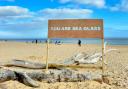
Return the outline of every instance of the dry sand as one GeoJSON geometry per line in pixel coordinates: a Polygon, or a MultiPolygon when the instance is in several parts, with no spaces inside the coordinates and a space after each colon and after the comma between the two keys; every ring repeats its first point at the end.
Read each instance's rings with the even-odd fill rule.
{"type": "MultiPolygon", "coordinates": [[[[107,45],[107,49],[110,48],[114,48],[119,50],[119,53],[118,51],[114,51],[109,53],[105,56],[105,58],[107,62],[107,66],[106,73],[110,76],[108,77],[109,81],[109,84],[103,83],[101,84],[95,81],[76,82],[72,82],[64,83],[65,82],[57,83],[52,83],[50,84],[41,82],[40,84],[40,88],[35,88],[38,89],[128,89],[128,46],[118,46],[112,45],[114,46],[107,45]]],[[[46,44],[34,44],[30,43],[12,42],[0,42],[0,62],[7,61],[14,59],[18,59],[27,60],[35,62],[40,62],[45,63],[46,55],[46,44]]],[[[70,57],[77,53],[82,52],[91,53],[100,52],[101,50],[101,45],[83,45],[80,47],[76,44],[64,44],[60,45],[50,44],[49,49],[49,62],[53,62],[62,61],[65,59],[70,57]]],[[[1,83],[0,85],[0,89],[35,89],[30,87],[29,87],[17,82],[18,81],[7,81],[9,82],[1,83]]],[[[34,70],[34,71],[38,71],[37,70],[34,70]]],[[[41,71],[42,70],[38,70],[39,71],[41,71]]],[[[15,70],[17,70],[16,68],[15,70]]],[[[82,71],[84,71],[83,69],[82,71]]]]}

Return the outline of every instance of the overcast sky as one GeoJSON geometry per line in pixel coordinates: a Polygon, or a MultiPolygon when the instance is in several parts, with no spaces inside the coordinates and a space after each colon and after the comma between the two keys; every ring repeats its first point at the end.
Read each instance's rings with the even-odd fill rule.
{"type": "Polygon", "coordinates": [[[128,38],[128,0],[0,0],[0,39],[4,39],[5,38],[9,39],[14,38],[46,38],[47,36],[48,25],[47,24],[48,19],[63,19],[67,18],[78,19],[103,19],[104,21],[104,23],[105,37],[109,37],[128,38]]]}

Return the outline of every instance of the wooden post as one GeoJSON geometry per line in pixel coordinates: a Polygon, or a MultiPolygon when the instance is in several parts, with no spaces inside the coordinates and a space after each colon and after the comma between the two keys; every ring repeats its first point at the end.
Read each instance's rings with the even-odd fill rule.
{"type": "Polygon", "coordinates": [[[104,60],[104,38],[102,38],[102,79],[104,76],[105,69],[104,60]]]}
{"type": "Polygon", "coordinates": [[[48,71],[48,62],[49,50],[49,38],[47,41],[47,47],[46,51],[47,49],[46,60],[46,71],[48,71]]]}

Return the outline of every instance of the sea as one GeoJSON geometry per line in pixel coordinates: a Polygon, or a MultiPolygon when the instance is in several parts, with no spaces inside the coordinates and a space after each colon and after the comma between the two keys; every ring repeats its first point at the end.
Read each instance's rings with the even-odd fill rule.
{"type": "MultiPolygon", "coordinates": [[[[80,41],[81,39],[81,43],[84,44],[101,44],[102,42],[102,40],[100,39],[96,39],[92,38],[94,39],[88,38],[55,38],[53,39],[49,39],[49,42],[52,43],[58,42],[62,43],[71,44],[77,44],[79,39],[80,41]]],[[[107,42],[107,44],[112,45],[128,45],[128,38],[106,38],[105,37],[104,42],[107,42]]],[[[39,43],[46,43],[47,41],[47,39],[45,38],[41,38],[43,39],[0,39],[0,41],[6,41],[19,42],[34,43],[38,42],[39,43]]]]}

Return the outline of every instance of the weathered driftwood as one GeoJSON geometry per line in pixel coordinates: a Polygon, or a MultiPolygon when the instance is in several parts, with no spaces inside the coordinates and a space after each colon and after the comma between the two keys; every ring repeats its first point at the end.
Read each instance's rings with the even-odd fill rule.
{"type": "MultiPolygon", "coordinates": [[[[17,67],[27,68],[34,69],[45,69],[46,68],[46,64],[41,63],[37,63],[23,60],[12,60],[12,61],[1,63],[0,62],[0,66],[10,67],[14,66],[17,67]]],[[[98,69],[102,69],[102,67],[100,66],[92,65],[94,66],[83,65],[79,65],[79,66],[71,64],[67,65],[69,64],[61,64],[49,63],[48,67],[50,68],[48,69],[59,69],[64,67],[77,68],[89,68],[98,69]]]]}
{"type": "Polygon", "coordinates": [[[15,80],[19,81],[19,82],[24,84],[28,86],[35,87],[39,87],[39,84],[38,84],[25,73],[12,71],[10,70],[0,69],[0,83],[11,80],[15,80]]]}
{"type": "MultiPolygon", "coordinates": [[[[87,55],[87,54],[83,52],[81,53],[80,53],[74,56],[72,59],[74,63],[83,64],[92,64],[96,63],[101,60],[102,60],[102,53],[98,52],[100,53],[95,53],[91,55],[87,55]]],[[[111,49],[107,50],[103,53],[106,55],[106,53],[113,51],[117,51],[117,49],[111,49]]],[[[105,61],[103,62],[106,64],[107,64],[105,61]]]]}
{"type": "Polygon", "coordinates": [[[39,84],[35,83],[37,82],[33,80],[42,81],[44,81],[49,83],[54,82],[75,82],[89,80],[94,80],[101,79],[101,75],[96,74],[92,75],[92,74],[88,72],[86,73],[76,73],[73,71],[68,69],[56,70],[55,69],[49,70],[49,72],[48,73],[44,72],[36,72],[26,73],[20,72],[9,70],[1,69],[0,72],[0,82],[6,82],[4,81],[14,80],[19,81],[19,82],[24,84],[28,86],[35,87],[39,87],[39,84]]]}
{"type": "Polygon", "coordinates": [[[15,59],[14,60],[6,62],[0,63],[0,66],[4,66],[9,67],[13,66],[17,67],[21,67],[33,69],[41,69],[46,67],[47,66],[41,63],[37,63],[23,60],[19,60],[15,59]]]}
{"type": "MultiPolygon", "coordinates": [[[[67,64],[75,64],[73,63],[82,64],[92,64],[96,63],[101,60],[102,60],[102,53],[98,52],[99,53],[89,54],[84,53],[86,52],[83,52],[79,53],[75,55],[68,59],[67,58],[65,62],[62,63],[67,64]]],[[[116,49],[107,49],[106,51],[106,46],[107,42],[105,42],[104,45],[104,55],[105,55],[110,52],[113,51],[119,51],[116,49]]],[[[103,62],[106,64],[107,64],[105,61],[103,62]]]]}

